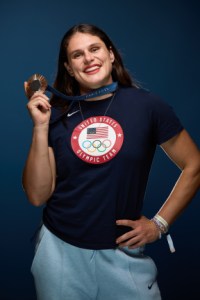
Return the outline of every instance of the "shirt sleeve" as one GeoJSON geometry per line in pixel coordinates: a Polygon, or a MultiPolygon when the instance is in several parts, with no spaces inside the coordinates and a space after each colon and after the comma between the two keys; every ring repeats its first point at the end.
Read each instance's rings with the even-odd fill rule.
{"type": "Polygon", "coordinates": [[[152,115],[153,119],[153,127],[155,140],[158,145],[159,145],[165,142],[176,135],[183,130],[183,126],[171,105],[168,104],[158,97],[154,98],[152,115]]]}

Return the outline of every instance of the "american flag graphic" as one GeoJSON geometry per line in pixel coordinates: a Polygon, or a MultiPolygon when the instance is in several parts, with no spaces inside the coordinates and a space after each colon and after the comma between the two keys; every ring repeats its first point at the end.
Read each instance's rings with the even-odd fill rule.
{"type": "Polygon", "coordinates": [[[108,126],[104,126],[102,127],[93,127],[87,128],[87,139],[105,138],[108,138],[108,126]]]}

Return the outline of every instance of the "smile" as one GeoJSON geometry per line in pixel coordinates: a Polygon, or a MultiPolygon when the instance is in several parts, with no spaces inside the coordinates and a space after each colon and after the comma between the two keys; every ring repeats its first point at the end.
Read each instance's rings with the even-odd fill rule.
{"type": "Polygon", "coordinates": [[[86,73],[90,73],[96,71],[98,71],[100,69],[100,65],[95,65],[88,67],[84,69],[85,74],[86,73]]]}

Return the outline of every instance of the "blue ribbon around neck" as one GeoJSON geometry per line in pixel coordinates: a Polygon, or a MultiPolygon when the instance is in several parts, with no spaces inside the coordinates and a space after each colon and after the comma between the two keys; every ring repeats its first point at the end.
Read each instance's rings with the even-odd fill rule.
{"type": "Polygon", "coordinates": [[[89,99],[93,98],[107,94],[111,93],[115,91],[116,91],[117,87],[118,87],[118,83],[117,82],[113,82],[113,83],[102,87],[94,90],[86,94],[78,96],[68,96],[60,92],[54,88],[48,85],[47,86],[46,90],[47,90],[57,96],[65,100],[70,101],[80,101],[89,99]]]}

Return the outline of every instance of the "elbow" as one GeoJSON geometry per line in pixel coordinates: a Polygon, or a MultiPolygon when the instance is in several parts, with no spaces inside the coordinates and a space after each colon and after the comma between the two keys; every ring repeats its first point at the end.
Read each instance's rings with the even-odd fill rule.
{"type": "Polygon", "coordinates": [[[200,181],[200,156],[199,158],[196,162],[196,163],[193,164],[193,171],[195,177],[196,175],[199,179],[200,181]]]}
{"type": "Polygon", "coordinates": [[[183,170],[184,172],[188,172],[186,173],[191,177],[192,181],[197,183],[197,190],[200,186],[200,159],[195,161],[190,165],[186,166],[183,170]]]}
{"type": "Polygon", "coordinates": [[[35,206],[36,207],[40,207],[44,205],[47,201],[41,201],[41,200],[37,198],[33,198],[29,197],[28,199],[31,205],[35,206]]]}
{"type": "Polygon", "coordinates": [[[29,191],[25,189],[24,188],[25,195],[26,193],[27,198],[30,203],[31,204],[36,207],[38,207],[42,206],[47,202],[51,195],[47,195],[41,194],[38,193],[33,191],[29,191]]]}
{"type": "Polygon", "coordinates": [[[198,190],[200,187],[200,161],[199,164],[197,168],[196,169],[196,173],[198,185],[198,190]]]}
{"type": "Polygon", "coordinates": [[[45,185],[39,187],[32,184],[25,182],[27,181],[22,181],[22,186],[28,200],[33,206],[39,207],[47,203],[47,202],[51,196],[55,187],[55,185],[52,186],[52,188],[48,187],[45,185]]]}
{"type": "Polygon", "coordinates": [[[42,197],[42,198],[37,195],[26,193],[28,200],[33,206],[38,207],[39,207],[45,204],[48,200],[48,198],[46,198],[42,197]]]}

